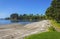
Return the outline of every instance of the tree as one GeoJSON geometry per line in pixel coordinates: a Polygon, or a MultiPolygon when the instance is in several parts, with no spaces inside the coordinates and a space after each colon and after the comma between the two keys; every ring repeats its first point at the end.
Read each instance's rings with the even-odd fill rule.
{"type": "Polygon", "coordinates": [[[23,14],[23,19],[26,20],[27,20],[28,15],[27,14],[23,14]]]}
{"type": "Polygon", "coordinates": [[[47,18],[50,19],[54,18],[54,11],[53,7],[49,7],[46,12],[47,18]]]}
{"type": "Polygon", "coordinates": [[[48,18],[51,18],[57,20],[55,21],[60,21],[60,0],[53,0],[50,7],[47,9],[46,14],[48,18]]]}
{"type": "Polygon", "coordinates": [[[17,20],[19,16],[18,15],[17,13],[13,13],[15,14],[11,14],[10,17],[11,19],[16,20],[17,20]]]}

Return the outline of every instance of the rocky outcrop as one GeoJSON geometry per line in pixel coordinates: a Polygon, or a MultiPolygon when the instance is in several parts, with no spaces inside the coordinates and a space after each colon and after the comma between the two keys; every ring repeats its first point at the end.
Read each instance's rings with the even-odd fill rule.
{"type": "Polygon", "coordinates": [[[9,28],[8,27],[4,29],[0,30],[0,39],[23,39],[25,36],[31,35],[31,34],[35,34],[35,33],[41,33],[41,32],[45,32],[48,31],[48,27],[50,27],[50,23],[49,20],[44,20],[39,22],[30,23],[31,23],[23,26],[17,25],[15,24],[14,25],[13,24],[8,26],[12,26],[12,27],[9,28]],[[14,28],[13,26],[15,26],[14,28]],[[12,27],[13,27],[13,28],[12,27]],[[16,27],[17,27],[17,28],[16,27]],[[18,29],[19,28],[19,29],[18,29]]]}

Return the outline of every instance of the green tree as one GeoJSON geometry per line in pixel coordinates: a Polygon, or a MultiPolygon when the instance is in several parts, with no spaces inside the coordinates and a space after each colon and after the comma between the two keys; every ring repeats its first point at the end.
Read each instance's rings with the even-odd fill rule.
{"type": "Polygon", "coordinates": [[[23,14],[23,19],[26,20],[27,20],[28,15],[27,14],[23,14]]]}
{"type": "Polygon", "coordinates": [[[51,18],[57,20],[55,21],[60,21],[60,0],[53,0],[50,7],[47,9],[46,14],[48,18],[51,18]]]}
{"type": "Polygon", "coordinates": [[[30,22],[31,21],[34,19],[33,14],[29,14],[28,18],[30,22]]]}
{"type": "Polygon", "coordinates": [[[17,13],[13,13],[15,14],[11,14],[10,17],[12,20],[17,20],[19,16],[18,15],[17,13]]]}

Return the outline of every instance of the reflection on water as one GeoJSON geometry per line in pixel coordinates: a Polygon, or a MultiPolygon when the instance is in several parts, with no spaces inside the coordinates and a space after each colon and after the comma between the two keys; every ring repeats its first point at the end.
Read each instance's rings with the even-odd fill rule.
{"type": "Polygon", "coordinates": [[[39,20],[31,20],[33,21],[27,20],[10,20],[12,23],[17,22],[35,22],[39,20]]]}

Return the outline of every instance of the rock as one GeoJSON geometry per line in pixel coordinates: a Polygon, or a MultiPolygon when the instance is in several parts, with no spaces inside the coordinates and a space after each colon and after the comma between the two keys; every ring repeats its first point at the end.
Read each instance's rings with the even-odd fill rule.
{"type": "MultiPolygon", "coordinates": [[[[45,20],[41,21],[28,24],[24,26],[22,26],[18,24],[7,25],[3,25],[6,26],[5,29],[1,29],[0,32],[0,39],[22,39],[26,36],[33,34],[40,33],[48,31],[48,27],[50,27],[50,25],[49,20],[45,20]],[[10,27],[7,27],[8,26],[10,27]],[[18,28],[19,28],[19,29],[18,30],[18,28]]],[[[3,26],[2,28],[4,28],[3,26]]]]}

